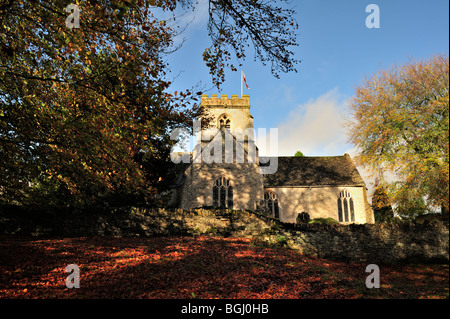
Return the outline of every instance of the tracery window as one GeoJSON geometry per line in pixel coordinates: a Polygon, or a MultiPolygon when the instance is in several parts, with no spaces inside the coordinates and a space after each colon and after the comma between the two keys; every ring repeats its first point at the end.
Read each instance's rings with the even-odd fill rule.
{"type": "Polygon", "coordinates": [[[221,177],[216,180],[213,186],[213,206],[218,207],[224,208],[228,208],[232,209],[233,207],[233,188],[231,184],[230,185],[230,181],[223,177],[221,177]]]}
{"type": "Polygon", "coordinates": [[[338,214],[339,222],[354,222],[355,220],[354,208],[354,204],[351,193],[346,190],[344,190],[339,193],[339,196],[337,200],[338,210],[338,214]]]}
{"type": "Polygon", "coordinates": [[[277,195],[274,192],[270,191],[266,191],[264,195],[264,199],[266,204],[266,206],[270,214],[275,218],[279,218],[279,203],[277,195]]]}

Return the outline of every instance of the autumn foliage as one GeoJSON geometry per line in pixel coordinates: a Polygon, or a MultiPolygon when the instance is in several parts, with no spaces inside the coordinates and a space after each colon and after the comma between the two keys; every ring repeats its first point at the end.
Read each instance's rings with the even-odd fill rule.
{"type": "Polygon", "coordinates": [[[389,198],[386,192],[382,186],[378,186],[374,191],[372,198],[372,207],[374,214],[375,222],[387,222],[391,220],[394,216],[392,207],[390,203],[389,198]]]}
{"type": "Polygon", "coordinates": [[[188,237],[126,238],[31,239],[5,236],[0,238],[0,298],[215,298],[281,298],[285,299],[316,298],[448,298],[448,265],[404,265],[388,266],[380,265],[381,289],[368,289],[365,284],[366,264],[339,262],[304,256],[287,248],[262,246],[253,240],[245,238],[188,237]],[[65,266],[76,263],[80,269],[80,288],[67,289],[65,285],[65,266]]]}
{"type": "Polygon", "coordinates": [[[0,152],[2,161],[0,172],[0,201],[29,205],[78,206],[119,202],[147,203],[161,188],[159,184],[165,176],[171,142],[168,133],[173,127],[189,127],[194,117],[198,115],[198,108],[187,108],[187,100],[192,96],[189,90],[174,96],[166,91],[170,84],[165,78],[165,64],[161,53],[171,47],[172,30],[156,19],[151,19],[150,2],[141,0],[134,4],[118,1],[86,1],[81,4],[80,28],[69,29],[66,25],[65,1],[54,2],[42,1],[15,1],[2,4],[0,16],[0,152]],[[160,166],[160,171],[149,170],[153,166],[160,166]]]}
{"type": "Polygon", "coordinates": [[[349,123],[350,141],[354,143],[360,153],[357,159],[358,163],[367,168],[379,179],[400,214],[411,215],[418,214],[423,206],[440,207],[448,213],[449,200],[449,56],[437,55],[427,60],[419,61],[411,61],[403,65],[380,71],[367,79],[357,88],[351,106],[353,117],[349,123]]]}

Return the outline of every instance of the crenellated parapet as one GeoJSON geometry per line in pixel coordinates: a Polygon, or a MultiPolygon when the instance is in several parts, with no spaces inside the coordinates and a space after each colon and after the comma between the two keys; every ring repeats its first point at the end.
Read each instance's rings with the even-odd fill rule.
{"type": "Polygon", "coordinates": [[[205,107],[214,108],[218,107],[219,108],[250,108],[249,101],[249,95],[243,95],[240,98],[239,95],[231,95],[231,97],[225,94],[221,94],[219,98],[217,94],[212,94],[210,98],[208,94],[203,94],[201,97],[201,106],[205,107]]]}

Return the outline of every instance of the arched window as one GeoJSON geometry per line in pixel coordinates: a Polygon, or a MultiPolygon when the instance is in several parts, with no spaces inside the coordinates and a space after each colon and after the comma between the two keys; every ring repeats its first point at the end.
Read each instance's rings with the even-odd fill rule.
{"type": "Polygon", "coordinates": [[[230,181],[225,178],[221,177],[222,178],[217,179],[214,184],[213,187],[213,206],[218,207],[224,208],[228,208],[232,209],[233,207],[233,188],[230,183],[230,181]]]}
{"type": "Polygon", "coordinates": [[[337,199],[338,209],[338,214],[339,222],[354,222],[355,220],[354,207],[354,202],[352,198],[352,196],[350,192],[346,190],[344,190],[339,193],[338,201],[337,199]]]}
{"type": "Polygon", "coordinates": [[[230,117],[226,114],[222,114],[218,119],[218,128],[222,130],[223,129],[229,129],[231,125],[231,121],[230,117]]]}
{"type": "Polygon", "coordinates": [[[264,195],[266,206],[270,214],[275,218],[279,218],[279,202],[277,196],[274,192],[270,191],[266,191],[264,195]]]}

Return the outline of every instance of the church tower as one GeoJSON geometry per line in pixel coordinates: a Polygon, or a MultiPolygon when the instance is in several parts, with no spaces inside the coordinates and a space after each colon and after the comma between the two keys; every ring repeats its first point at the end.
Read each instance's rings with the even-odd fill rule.
{"type": "Polygon", "coordinates": [[[193,157],[195,163],[205,162],[208,163],[242,163],[246,162],[255,163],[259,162],[254,136],[253,117],[250,113],[249,96],[245,95],[241,98],[237,95],[232,95],[230,99],[227,95],[223,95],[219,98],[214,94],[210,97],[207,95],[202,95],[201,106],[205,111],[210,121],[209,127],[202,128],[198,136],[196,148],[194,148],[193,157]]]}
{"type": "Polygon", "coordinates": [[[184,180],[181,191],[181,208],[186,209],[202,207],[218,207],[232,209],[246,209],[253,210],[264,198],[263,177],[260,173],[258,153],[254,138],[253,117],[250,113],[249,95],[243,95],[240,99],[238,95],[229,96],[225,95],[218,96],[214,94],[210,97],[206,95],[201,95],[201,107],[205,108],[206,113],[211,120],[209,127],[202,128],[198,135],[198,139],[192,155],[192,162],[184,174],[184,180]]]}
{"type": "Polygon", "coordinates": [[[226,95],[222,95],[219,99],[215,93],[211,97],[204,95],[201,96],[201,106],[207,110],[209,114],[213,117],[217,126],[224,125],[228,125],[232,133],[238,129],[244,130],[248,128],[253,128],[253,117],[250,112],[249,95],[243,95],[240,99],[238,95],[231,95],[231,99],[226,95]]]}

